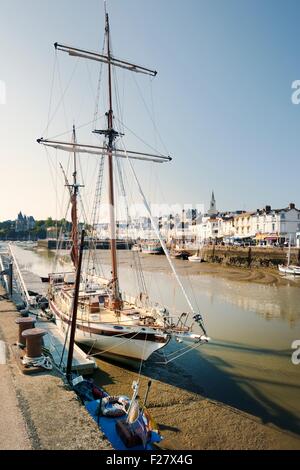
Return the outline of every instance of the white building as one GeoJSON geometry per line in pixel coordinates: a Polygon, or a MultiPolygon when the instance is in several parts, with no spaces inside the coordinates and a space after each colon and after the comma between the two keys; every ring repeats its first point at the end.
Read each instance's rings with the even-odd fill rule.
{"type": "Polygon", "coordinates": [[[193,233],[195,234],[195,238],[197,242],[213,241],[223,236],[222,233],[222,225],[223,221],[222,217],[216,216],[212,217],[208,215],[202,216],[201,221],[198,219],[197,224],[193,226],[193,233]]]}
{"type": "Polygon", "coordinates": [[[296,245],[296,233],[300,231],[300,210],[296,209],[294,203],[290,203],[288,207],[281,209],[271,209],[271,206],[267,206],[261,210],[257,210],[255,214],[252,217],[252,232],[256,234],[256,239],[260,242],[270,244],[287,242],[291,237],[291,244],[296,245]]]}
{"type": "MultiPolygon", "coordinates": [[[[294,203],[290,203],[288,207],[280,209],[272,209],[270,205],[264,208],[256,211],[239,211],[235,213],[215,213],[216,209],[216,203],[213,193],[209,213],[201,216],[196,220],[196,224],[192,229],[198,241],[226,240],[235,238],[244,239],[251,238],[256,240],[258,244],[271,245],[277,243],[281,244],[287,242],[291,237],[291,244],[296,245],[297,240],[296,233],[300,232],[300,211],[296,208],[294,203]]],[[[300,245],[300,234],[298,241],[300,245]]]]}
{"type": "Polygon", "coordinates": [[[244,212],[240,214],[239,214],[234,217],[234,223],[233,221],[234,229],[234,236],[238,238],[250,238],[255,237],[256,233],[254,226],[252,222],[253,214],[255,213],[251,212],[244,212]]]}

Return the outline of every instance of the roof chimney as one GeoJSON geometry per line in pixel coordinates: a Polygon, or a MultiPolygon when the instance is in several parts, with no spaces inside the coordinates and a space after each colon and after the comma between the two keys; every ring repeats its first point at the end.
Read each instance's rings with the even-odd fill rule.
{"type": "Polygon", "coordinates": [[[291,209],[295,209],[295,203],[290,203],[289,206],[290,211],[291,209]]]}
{"type": "Polygon", "coordinates": [[[270,205],[266,205],[265,207],[265,211],[267,214],[271,212],[271,206],[270,205]]]}

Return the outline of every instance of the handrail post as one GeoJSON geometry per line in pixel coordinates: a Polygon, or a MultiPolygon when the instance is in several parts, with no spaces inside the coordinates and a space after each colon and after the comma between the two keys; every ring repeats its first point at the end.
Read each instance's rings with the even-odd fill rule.
{"type": "Polygon", "coordinates": [[[8,275],[9,279],[8,286],[8,293],[10,298],[12,298],[13,294],[13,264],[11,261],[9,264],[9,270],[8,275]]]}

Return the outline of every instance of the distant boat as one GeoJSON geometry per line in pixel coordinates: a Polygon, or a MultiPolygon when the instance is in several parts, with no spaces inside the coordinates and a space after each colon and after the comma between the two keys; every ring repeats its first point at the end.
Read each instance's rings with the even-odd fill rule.
{"type": "Polygon", "coordinates": [[[203,262],[203,259],[201,255],[199,256],[197,253],[195,254],[194,255],[189,257],[188,260],[190,262],[196,263],[200,263],[203,262]]]}
{"type": "Polygon", "coordinates": [[[163,249],[160,243],[161,242],[146,242],[141,244],[141,252],[144,254],[149,254],[158,255],[163,254],[163,249]]]}
{"type": "Polygon", "coordinates": [[[291,254],[291,235],[289,238],[289,247],[287,257],[287,263],[286,265],[282,265],[282,264],[278,266],[279,271],[284,274],[291,275],[299,275],[300,277],[300,266],[292,265],[290,264],[291,254]]]}
{"type": "Polygon", "coordinates": [[[281,273],[291,275],[299,275],[300,277],[300,266],[292,265],[279,265],[278,268],[281,273]]]}
{"type": "Polygon", "coordinates": [[[194,255],[193,255],[188,258],[189,261],[195,263],[199,263],[203,262],[202,252],[203,244],[200,249],[199,247],[197,251],[194,255]]]}
{"type": "Polygon", "coordinates": [[[176,250],[171,251],[171,257],[175,259],[177,259],[188,260],[188,259],[190,256],[190,252],[183,250],[178,249],[176,250]]]}

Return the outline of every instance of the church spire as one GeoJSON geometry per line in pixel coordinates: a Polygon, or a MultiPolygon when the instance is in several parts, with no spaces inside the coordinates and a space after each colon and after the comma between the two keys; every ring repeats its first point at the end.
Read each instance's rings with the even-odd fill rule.
{"type": "Polygon", "coordinates": [[[218,214],[218,211],[216,207],[216,202],[214,193],[214,189],[212,192],[210,203],[210,207],[208,211],[208,215],[213,216],[218,214]]]}

